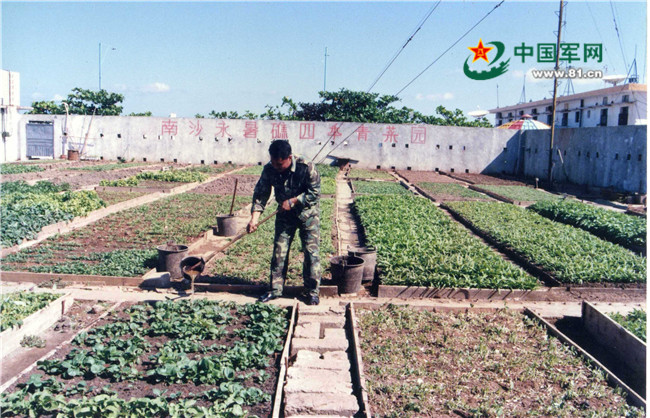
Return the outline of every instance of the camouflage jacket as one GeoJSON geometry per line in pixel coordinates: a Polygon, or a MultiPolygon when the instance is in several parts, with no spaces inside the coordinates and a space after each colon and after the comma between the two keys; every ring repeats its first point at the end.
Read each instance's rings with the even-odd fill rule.
{"type": "Polygon", "coordinates": [[[253,200],[251,212],[263,212],[266,205],[269,199],[272,187],[274,189],[275,199],[280,205],[283,201],[295,197],[299,198],[295,210],[301,211],[312,207],[317,206],[320,195],[320,176],[313,163],[305,161],[303,157],[293,155],[292,164],[284,173],[278,173],[272,166],[270,162],[264,166],[261,176],[254,189],[253,200]]]}

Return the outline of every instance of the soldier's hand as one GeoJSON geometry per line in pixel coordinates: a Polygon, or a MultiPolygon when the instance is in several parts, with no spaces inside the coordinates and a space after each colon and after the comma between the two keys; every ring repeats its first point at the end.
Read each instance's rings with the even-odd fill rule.
{"type": "Polygon", "coordinates": [[[258,227],[257,223],[255,223],[251,221],[251,222],[248,223],[247,227],[247,231],[248,233],[252,233],[256,231],[258,227]]]}
{"type": "Polygon", "coordinates": [[[291,199],[286,199],[288,200],[283,201],[281,207],[282,210],[285,211],[289,211],[292,209],[293,205],[291,202],[291,199]]]}

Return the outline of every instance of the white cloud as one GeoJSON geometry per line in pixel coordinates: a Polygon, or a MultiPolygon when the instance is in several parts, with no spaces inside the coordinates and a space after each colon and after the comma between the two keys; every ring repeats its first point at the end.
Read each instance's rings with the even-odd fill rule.
{"type": "Polygon", "coordinates": [[[62,101],[65,97],[58,94],[55,94],[53,98],[54,101],[62,101]]]}
{"type": "Polygon", "coordinates": [[[146,93],[165,93],[170,91],[170,86],[164,83],[160,82],[156,82],[144,86],[142,87],[142,91],[146,93]]]}
{"type": "Polygon", "coordinates": [[[417,93],[415,97],[416,100],[421,101],[431,101],[450,100],[454,98],[454,97],[453,93],[449,92],[444,92],[446,93],[425,94],[421,93],[417,93]]]}

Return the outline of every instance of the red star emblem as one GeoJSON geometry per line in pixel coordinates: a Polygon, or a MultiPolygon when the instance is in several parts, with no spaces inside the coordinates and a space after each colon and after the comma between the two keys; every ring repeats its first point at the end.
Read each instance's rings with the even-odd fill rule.
{"type": "Polygon", "coordinates": [[[495,48],[491,47],[484,47],[483,42],[482,44],[482,39],[480,39],[477,47],[467,47],[474,53],[474,57],[472,63],[482,58],[483,59],[487,62],[489,63],[489,61],[487,57],[487,52],[495,48]]]}

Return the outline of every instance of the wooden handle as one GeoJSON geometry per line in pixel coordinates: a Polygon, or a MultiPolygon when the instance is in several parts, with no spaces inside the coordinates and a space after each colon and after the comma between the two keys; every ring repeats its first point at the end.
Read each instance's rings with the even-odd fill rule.
{"type": "Polygon", "coordinates": [[[235,200],[237,190],[238,180],[236,177],[235,181],[235,185],[232,200],[231,206],[229,214],[231,216],[233,215],[233,211],[235,200]]]}
{"type": "MultiPolygon", "coordinates": [[[[248,234],[248,233],[245,227],[243,230],[233,237],[231,241],[215,251],[215,252],[208,256],[205,260],[206,263],[210,261],[217,254],[223,252],[233,244],[248,234]]],[[[280,210],[277,210],[272,213],[266,217],[257,224],[258,226],[266,222],[277,214],[280,210]]]]}

